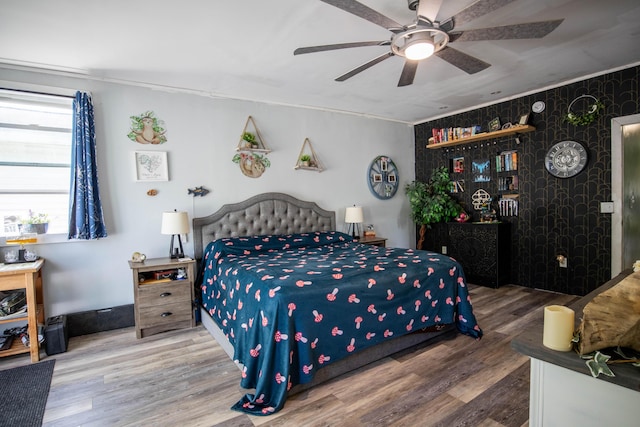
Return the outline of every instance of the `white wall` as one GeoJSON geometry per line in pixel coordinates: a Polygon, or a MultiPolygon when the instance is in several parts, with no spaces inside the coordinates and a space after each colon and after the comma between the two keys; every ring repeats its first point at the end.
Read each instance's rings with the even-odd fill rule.
{"type": "MultiPolygon", "coordinates": [[[[160,234],[161,212],[175,209],[188,211],[191,218],[210,214],[226,203],[238,202],[259,193],[273,191],[284,192],[305,200],[315,201],[323,208],[337,211],[338,230],[344,231],[344,208],[354,204],[363,205],[366,223],[374,223],[377,235],[388,237],[388,246],[414,247],[414,226],[409,217],[409,208],[403,187],[414,178],[414,142],[412,126],[346,114],[201,96],[196,94],[170,92],[129,85],[0,68],[0,80],[82,90],[92,93],[96,118],[98,163],[100,188],[109,237],[98,241],[39,244],[36,251],[45,258],[44,279],[47,316],[104,308],[133,303],[131,274],[127,261],[135,250],[152,257],[167,256],[170,238],[160,234]],[[231,160],[248,116],[252,116],[265,142],[273,151],[268,155],[272,166],[259,178],[247,178],[231,160]],[[370,162],[378,155],[390,155],[399,169],[399,190],[392,199],[383,201],[374,197],[368,189],[366,173],[370,162]],[[134,182],[132,154],[135,150],[168,151],[169,181],[156,183],[134,182]],[[164,121],[168,142],[158,146],[141,145],[128,139],[130,117],[151,110],[164,121]],[[305,138],[309,138],[325,169],[322,173],[312,171],[296,171],[293,167],[305,138]],[[201,185],[211,190],[208,196],[195,198],[187,194],[187,189],[201,185]],[[150,197],[145,194],[151,187],[158,190],[158,196],[150,197]]],[[[193,255],[193,242],[190,235],[184,251],[189,255],[193,255]]]]}

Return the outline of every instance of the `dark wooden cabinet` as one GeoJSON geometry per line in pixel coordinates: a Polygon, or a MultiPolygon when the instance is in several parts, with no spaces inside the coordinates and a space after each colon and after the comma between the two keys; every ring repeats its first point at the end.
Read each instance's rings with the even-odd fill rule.
{"type": "Polygon", "coordinates": [[[508,283],[510,279],[510,223],[500,222],[502,223],[448,223],[448,255],[456,259],[463,267],[467,281],[473,284],[492,287],[498,287],[508,283]]]}

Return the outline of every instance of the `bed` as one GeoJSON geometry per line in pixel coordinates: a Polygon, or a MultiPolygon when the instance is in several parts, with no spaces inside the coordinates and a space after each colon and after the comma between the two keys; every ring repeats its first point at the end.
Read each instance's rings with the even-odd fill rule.
{"type": "Polygon", "coordinates": [[[431,252],[357,244],[349,235],[336,231],[335,213],[323,209],[313,202],[303,201],[284,193],[264,193],[239,203],[225,205],[215,214],[193,220],[195,256],[199,263],[198,289],[201,321],[241,370],[241,386],[250,391],[231,408],[256,415],[268,415],[283,408],[287,396],[391,354],[435,337],[452,329],[478,339],[483,335],[473,314],[462,267],[450,257],[431,252]]]}

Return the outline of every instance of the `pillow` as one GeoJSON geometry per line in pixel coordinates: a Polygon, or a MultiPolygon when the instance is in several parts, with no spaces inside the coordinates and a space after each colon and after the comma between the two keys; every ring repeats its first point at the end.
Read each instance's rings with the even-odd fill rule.
{"type": "Polygon", "coordinates": [[[217,253],[227,255],[227,254],[246,255],[257,252],[270,252],[301,248],[306,247],[315,247],[337,243],[341,243],[353,241],[352,237],[344,233],[335,231],[330,231],[326,232],[321,232],[301,233],[285,235],[268,235],[245,237],[223,238],[210,243],[207,247],[205,253],[212,251],[217,253]]]}

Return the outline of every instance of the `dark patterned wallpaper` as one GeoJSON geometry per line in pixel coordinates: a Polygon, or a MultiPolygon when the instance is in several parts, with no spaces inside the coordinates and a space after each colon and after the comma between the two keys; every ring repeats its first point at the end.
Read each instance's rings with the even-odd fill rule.
{"type": "MultiPolygon", "coordinates": [[[[584,295],[610,279],[611,270],[611,215],[598,213],[600,201],[611,201],[611,118],[640,113],[640,66],[619,71],[494,105],[417,125],[415,129],[416,179],[426,181],[434,167],[448,165],[453,157],[465,157],[465,172],[455,175],[465,180],[465,192],[456,194],[468,212],[472,212],[471,195],[479,188],[486,189],[497,201],[499,175],[495,170],[495,155],[503,151],[518,150],[519,213],[517,217],[502,217],[503,221],[511,223],[511,282],[523,286],[579,295],[584,295]],[[515,137],[511,137],[434,150],[425,148],[432,128],[463,127],[480,124],[485,131],[490,120],[498,116],[502,122],[517,122],[520,115],[525,114],[536,100],[545,101],[546,109],[541,113],[531,113],[529,123],[536,127],[536,131],[520,135],[519,144],[515,137]],[[587,148],[589,159],[586,168],[576,176],[566,179],[555,178],[546,171],[544,163],[546,152],[553,144],[565,140],[579,141],[587,148]],[[604,103],[604,108],[595,122],[585,126],[574,126],[561,120],[572,100],[584,94],[593,96],[604,103]],[[471,161],[491,159],[491,182],[474,183],[471,174],[471,161]],[[559,253],[568,257],[568,268],[560,268],[555,258],[559,253]]],[[[441,232],[435,229],[431,241],[436,240],[441,232]]],[[[473,219],[480,218],[476,212],[473,219]]]]}

